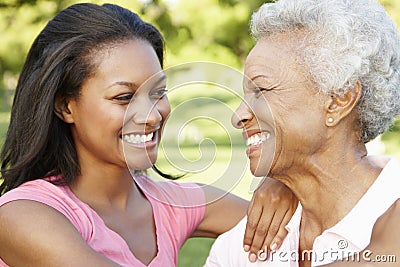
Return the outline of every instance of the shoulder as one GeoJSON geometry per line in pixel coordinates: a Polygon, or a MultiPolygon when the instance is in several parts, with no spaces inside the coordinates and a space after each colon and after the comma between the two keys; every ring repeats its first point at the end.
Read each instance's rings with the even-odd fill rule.
{"type": "Polygon", "coordinates": [[[400,219],[400,198],[397,199],[383,215],[379,217],[374,226],[372,237],[372,241],[377,240],[386,241],[391,242],[392,241],[399,240],[397,242],[400,246],[400,230],[398,226],[400,219]]]}
{"type": "Polygon", "coordinates": [[[72,231],[76,231],[69,221],[61,214],[54,209],[48,206],[38,202],[29,200],[16,200],[4,204],[0,208],[0,229],[7,229],[7,231],[0,231],[0,242],[7,245],[1,246],[0,252],[0,256],[4,259],[12,260],[14,258],[20,258],[23,252],[26,257],[34,257],[34,249],[30,246],[35,245],[36,248],[46,246],[51,242],[52,237],[50,237],[49,233],[53,233],[55,228],[60,233],[68,233],[72,231]]]}
{"type": "Polygon", "coordinates": [[[392,205],[376,222],[373,229],[370,245],[367,248],[366,252],[371,252],[375,255],[393,255],[393,252],[400,251],[400,231],[398,226],[400,219],[400,198],[392,204],[392,205]]]}
{"type": "Polygon", "coordinates": [[[63,218],[63,216],[53,208],[37,201],[33,201],[28,199],[17,199],[4,203],[0,208],[0,229],[17,230],[21,229],[25,229],[30,225],[34,225],[39,224],[42,220],[46,221],[51,218],[56,217],[63,218]],[[19,227],[26,225],[27,227],[19,227]],[[3,226],[8,226],[4,229],[3,226]]]}
{"type": "Polygon", "coordinates": [[[26,200],[16,200],[7,203],[0,207],[0,249],[0,258],[10,266],[99,266],[115,266],[103,256],[95,252],[85,241],[68,219],[59,212],[51,207],[42,203],[36,201],[26,200]]]}
{"type": "MultiPolygon", "coordinates": [[[[38,179],[39,180],[30,181],[8,192],[1,197],[0,198],[0,209],[4,214],[5,210],[13,210],[16,217],[22,212],[20,208],[29,207],[39,207],[40,212],[55,211],[66,217],[84,237],[85,239],[89,237],[90,228],[90,214],[85,209],[84,205],[81,205],[73,196],[72,192],[70,192],[67,186],[58,186],[46,180],[38,179]],[[3,208],[7,206],[7,209],[3,208]]],[[[28,213],[24,215],[34,215],[36,214],[28,213]]]]}
{"type": "Polygon", "coordinates": [[[5,193],[0,199],[2,199],[6,196],[14,196],[19,195],[23,196],[26,195],[30,195],[26,192],[38,192],[36,193],[44,192],[55,193],[55,191],[59,191],[64,186],[59,186],[52,183],[52,177],[48,178],[42,179],[38,179],[26,182],[15,188],[5,193]]]}
{"type": "Polygon", "coordinates": [[[45,201],[48,199],[54,199],[58,195],[62,195],[61,190],[57,189],[57,186],[48,181],[41,179],[30,181],[23,184],[18,187],[11,190],[6,193],[0,197],[0,206],[12,201],[17,200],[23,199],[28,200],[45,201]]]}
{"type": "Polygon", "coordinates": [[[58,186],[54,184],[47,180],[41,179],[30,181],[23,184],[16,188],[9,191],[3,195],[0,199],[0,206],[15,200],[29,200],[39,202],[47,205],[57,209],[63,207],[68,207],[76,205],[75,202],[68,193],[67,186],[58,186]]]}

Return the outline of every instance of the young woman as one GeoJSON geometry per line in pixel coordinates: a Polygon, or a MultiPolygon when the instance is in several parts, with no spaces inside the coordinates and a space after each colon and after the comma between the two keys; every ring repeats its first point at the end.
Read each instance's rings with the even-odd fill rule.
{"type": "MultiPolygon", "coordinates": [[[[153,26],[142,21],[138,16],[123,8],[113,5],[78,4],[65,9],[49,22],[33,43],[18,81],[7,137],[0,156],[2,177],[0,205],[0,266],[176,266],[179,247],[191,236],[216,236],[232,227],[245,215],[247,203],[231,194],[206,205],[209,201],[222,192],[215,188],[169,182],[156,183],[143,174],[131,175],[130,170],[146,170],[154,165],[163,125],[171,109],[165,94],[165,79],[162,70],[164,44],[160,34],[153,26]],[[125,120],[128,103],[130,108],[125,120]]],[[[296,207],[293,195],[283,185],[274,184],[263,191],[264,203],[271,199],[269,192],[279,192],[282,202],[269,204],[262,209],[271,215],[261,230],[274,229],[286,225],[296,207]]],[[[277,244],[284,235],[284,229],[268,232],[277,244]]]]}

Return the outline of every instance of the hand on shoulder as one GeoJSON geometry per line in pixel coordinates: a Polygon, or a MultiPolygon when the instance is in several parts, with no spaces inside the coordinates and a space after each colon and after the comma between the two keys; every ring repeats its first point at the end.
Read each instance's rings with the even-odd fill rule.
{"type": "Polygon", "coordinates": [[[249,259],[252,263],[256,261],[259,254],[266,255],[272,250],[275,250],[279,248],[287,234],[285,227],[289,222],[296,210],[298,205],[298,199],[287,186],[280,182],[271,178],[266,177],[254,194],[249,206],[247,214],[248,216],[243,244],[244,244],[244,250],[249,253],[249,259]]]}

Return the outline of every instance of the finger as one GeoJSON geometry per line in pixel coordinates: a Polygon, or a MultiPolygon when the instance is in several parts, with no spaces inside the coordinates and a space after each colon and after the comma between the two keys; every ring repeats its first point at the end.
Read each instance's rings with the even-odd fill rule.
{"type": "Polygon", "coordinates": [[[271,243],[269,247],[271,251],[275,251],[279,249],[288,233],[288,231],[284,228],[280,228],[278,232],[271,243]]]}
{"type": "Polygon", "coordinates": [[[244,241],[244,249],[247,253],[250,249],[250,247],[253,241],[253,240],[257,226],[261,217],[262,211],[262,207],[258,205],[252,207],[247,219],[247,221],[246,226],[243,243],[244,241]]]}
{"type": "Polygon", "coordinates": [[[263,247],[264,242],[265,244],[265,239],[269,230],[271,222],[272,222],[274,215],[274,213],[268,212],[263,212],[261,217],[256,228],[254,236],[250,247],[249,256],[249,260],[254,259],[253,255],[257,255],[257,254],[260,250],[264,250],[267,254],[268,250],[268,245],[267,247],[263,247]]]}
{"type": "MultiPolygon", "coordinates": [[[[272,242],[277,235],[278,233],[281,229],[285,229],[286,224],[285,224],[284,220],[287,213],[288,212],[284,211],[277,210],[274,215],[271,221],[270,225],[266,234],[262,248],[271,248],[272,242]]],[[[279,245],[281,244],[280,242],[279,245]]]]}
{"type": "Polygon", "coordinates": [[[285,227],[289,222],[292,216],[290,212],[286,212],[286,213],[281,223],[277,233],[275,235],[269,245],[270,250],[273,251],[279,249],[282,244],[288,233],[285,227]]]}
{"type": "Polygon", "coordinates": [[[254,198],[252,198],[248,206],[247,213],[248,218],[251,214],[253,208],[254,202],[254,198]]]}

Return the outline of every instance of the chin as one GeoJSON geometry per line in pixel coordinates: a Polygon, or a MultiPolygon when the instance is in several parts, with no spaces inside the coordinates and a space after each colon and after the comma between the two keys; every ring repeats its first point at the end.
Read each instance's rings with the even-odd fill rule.
{"type": "Polygon", "coordinates": [[[152,161],[147,160],[143,161],[129,161],[128,159],[127,164],[129,169],[132,170],[137,170],[141,171],[146,170],[150,168],[154,165],[155,161],[154,162],[152,161]]]}
{"type": "Polygon", "coordinates": [[[250,170],[253,175],[257,177],[263,177],[268,175],[268,171],[267,170],[263,170],[263,167],[259,168],[258,164],[254,164],[256,165],[254,167],[250,162],[250,170]]]}
{"type": "Polygon", "coordinates": [[[148,168],[152,167],[156,162],[157,158],[157,156],[158,156],[156,152],[153,156],[153,153],[152,155],[148,155],[148,157],[149,163],[152,165],[149,167],[148,168]]]}
{"type": "Polygon", "coordinates": [[[128,165],[129,170],[131,171],[135,170],[133,171],[144,171],[150,168],[151,167],[153,166],[139,166],[136,164],[131,164],[133,165],[128,165]]]}
{"type": "Polygon", "coordinates": [[[250,170],[253,175],[259,177],[263,177],[268,176],[271,171],[272,163],[271,164],[272,159],[270,158],[266,159],[262,159],[255,161],[250,160],[250,170]]]}
{"type": "Polygon", "coordinates": [[[268,176],[268,172],[264,172],[259,170],[254,170],[256,171],[251,171],[252,174],[257,177],[263,177],[268,176]]]}
{"type": "Polygon", "coordinates": [[[134,154],[134,153],[126,155],[125,160],[126,158],[126,162],[130,169],[143,170],[145,170],[151,168],[155,163],[156,162],[158,153],[153,151],[147,151],[149,152],[142,153],[138,153],[134,154]]]}

